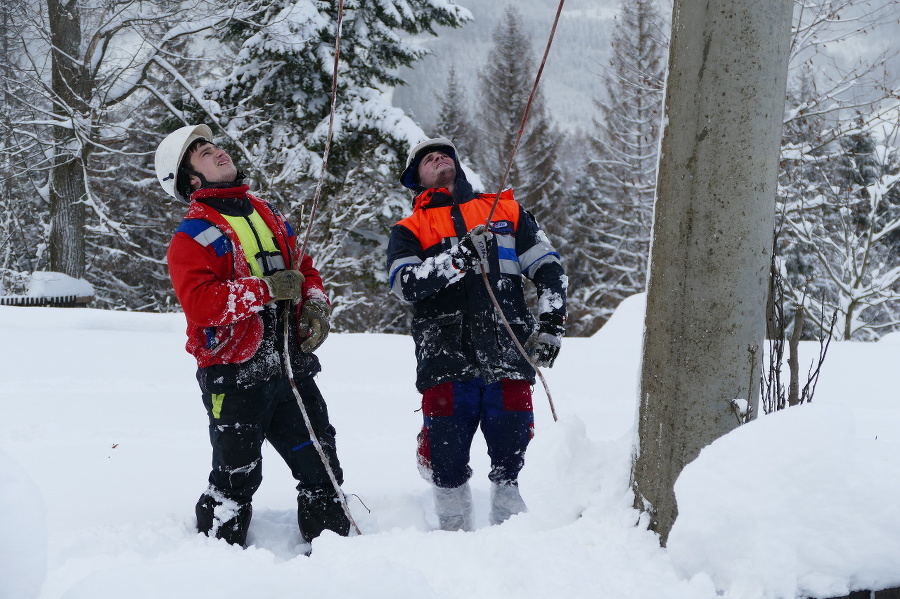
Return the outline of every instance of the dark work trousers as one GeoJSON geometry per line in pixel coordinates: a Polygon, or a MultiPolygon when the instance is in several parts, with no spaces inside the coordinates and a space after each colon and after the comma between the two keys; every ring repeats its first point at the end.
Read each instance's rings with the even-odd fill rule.
{"type": "Polygon", "coordinates": [[[484,435],[491,464],[489,479],[493,482],[506,485],[516,484],[519,473],[524,465],[524,453],[533,435],[533,417],[531,386],[528,381],[506,379],[487,385],[480,379],[444,383],[425,390],[422,399],[424,425],[418,437],[418,463],[420,472],[425,479],[441,488],[455,488],[467,482],[473,472],[469,466],[471,444],[479,425],[484,435]]]}
{"type": "MultiPolygon", "coordinates": [[[[203,393],[203,401],[209,417],[209,431],[212,448],[212,470],[209,477],[210,486],[198,504],[198,527],[202,532],[242,544],[249,524],[250,501],[262,482],[261,448],[264,441],[269,441],[283,459],[298,482],[297,488],[300,493],[336,495],[333,486],[321,459],[312,442],[296,398],[286,377],[275,377],[258,386],[247,388],[222,383],[224,379],[206,375],[202,372],[198,375],[203,393]],[[238,535],[229,539],[229,524],[216,512],[206,526],[201,520],[202,504],[218,509],[223,503],[233,505],[226,514],[238,514],[245,522],[237,523],[238,535]]],[[[323,448],[338,483],[344,482],[335,447],[335,429],[329,423],[326,404],[312,376],[295,381],[316,436],[323,448]]]]}

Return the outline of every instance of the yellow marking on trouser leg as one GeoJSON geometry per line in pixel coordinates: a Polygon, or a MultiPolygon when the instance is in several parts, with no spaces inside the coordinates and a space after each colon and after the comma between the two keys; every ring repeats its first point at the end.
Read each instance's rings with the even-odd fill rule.
{"type": "Polygon", "coordinates": [[[220,394],[211,394],[212,406],[212,415],[214,419],[219,419],[221,414],[222,405],[224,401],[225,397],[224,393],[220,394]]]}

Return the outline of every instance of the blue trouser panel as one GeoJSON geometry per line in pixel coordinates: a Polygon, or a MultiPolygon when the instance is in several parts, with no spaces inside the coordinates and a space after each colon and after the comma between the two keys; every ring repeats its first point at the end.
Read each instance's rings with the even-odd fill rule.
{"type": "Polygon", "coordinates": [[[500,484],[514,484],[524,464],[525,450],[533,435],[533,416],[530,382],[506,379],[487,385],[480,379],[446,383],[424,390],[423,401],[424,425],[419,435],[418,460],[423,477],[441,488],[453,488],[464,484],[472,475],[469,465],[471,444],[479,424],[484,435],[491,463],[490,481],[500,484]]]}
{"type": "MultiPolygon", "coordinates": [[[[321,459],[312,442],[296,399],[288,381],[281,377],[276,377],[257,387],[246,389],[234,387],[221,387],[210,381],[203,385],[203,401],[209,416],[209,431],[212,448],[212,469],[208,482],[226,497],[241,504],[248,503],[262,482],[261,448],[264,440],[268,440],[287,464],[298,483],[297,490],[333,488],[321,459]]],[[[335,429],[329,424],[326,404],[312,377],[297,380],[297,386],[313,428],[327,456],[339,484],[343,482],[342,473],[335,449],[335,429]]]]}

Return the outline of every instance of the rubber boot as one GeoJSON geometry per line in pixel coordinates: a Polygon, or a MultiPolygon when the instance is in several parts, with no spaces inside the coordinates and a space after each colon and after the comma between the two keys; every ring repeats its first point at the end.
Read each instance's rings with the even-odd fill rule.
{"type": "Polygon", "coordinates": [[[435,508],[441,530],[448,531],[470,531],[474,530],[472,522],[472,499],[469,484],[466,483],[456,488],[448,488],[434,487],[435,508]]]}
{"type": "Polygon", "coordinates": [[[228,499],[213,491],[209,491],[202,495],[196,505],[195,510],[198,531],[208,536],[224,540],[233,545],[245,546],[250,522],[252,515],[252,508],[250,504],[242,504],[228,499]]]}
{"type": "Polygon", "coordinates": [[[502,484],[492,483],[490,497],[490,506],[489,520],[491,525],[496,525],[505,521],[513,515],[527,511],[527,507],[522,499],[517,484],[502,484]]]}
{"type": "Polygon", "coordinates": [[[303,489],[298,494],[298,523],[302,537],[306,543],[310,543],[326,529],[333,531],[341,536],[348,536],[351,524],[344,510],[343,505],[333,489],[303,489]]]}

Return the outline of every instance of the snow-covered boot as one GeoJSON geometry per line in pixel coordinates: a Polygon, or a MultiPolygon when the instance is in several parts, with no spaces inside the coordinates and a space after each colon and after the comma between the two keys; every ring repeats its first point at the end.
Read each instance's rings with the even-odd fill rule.
{"type": "Polygon", "coordinates": [[[472,499],[470,485],[466,483],[456,488],[446,488],[434,487],[435,508],[441,530],[448,531],[470,531],[474,530],[472,522],[472,499]]]}
{"type": "Polygon", "coordinates": [[[310,543],[325,530],[331,530],[342,536],[348,536],[351,524],[344,510],[343,504],[333,489],[313,488],[315,489],[302,489],[298,494],[298,523],[302,537],[306,543],[310,543]]]}
{"type": "Polygon", "coordinates": [[[502,484],[492,483],[490,497],[491,504],[489,518],[490,524],[495,525],[499,524],[505,521],[513,515],[527,511],[527,507],[522,499],[517,484],[502,484]]]}
{"type": "Polygon", "coordinates": [[[225,497],[211,487],[201,497],[196,505],[195,510],[198,532],[214,538],[222,539],[231,544],[245,546],[250,522],[252,515],[252,508],[250,503],[241,504],[225,497]]]}

